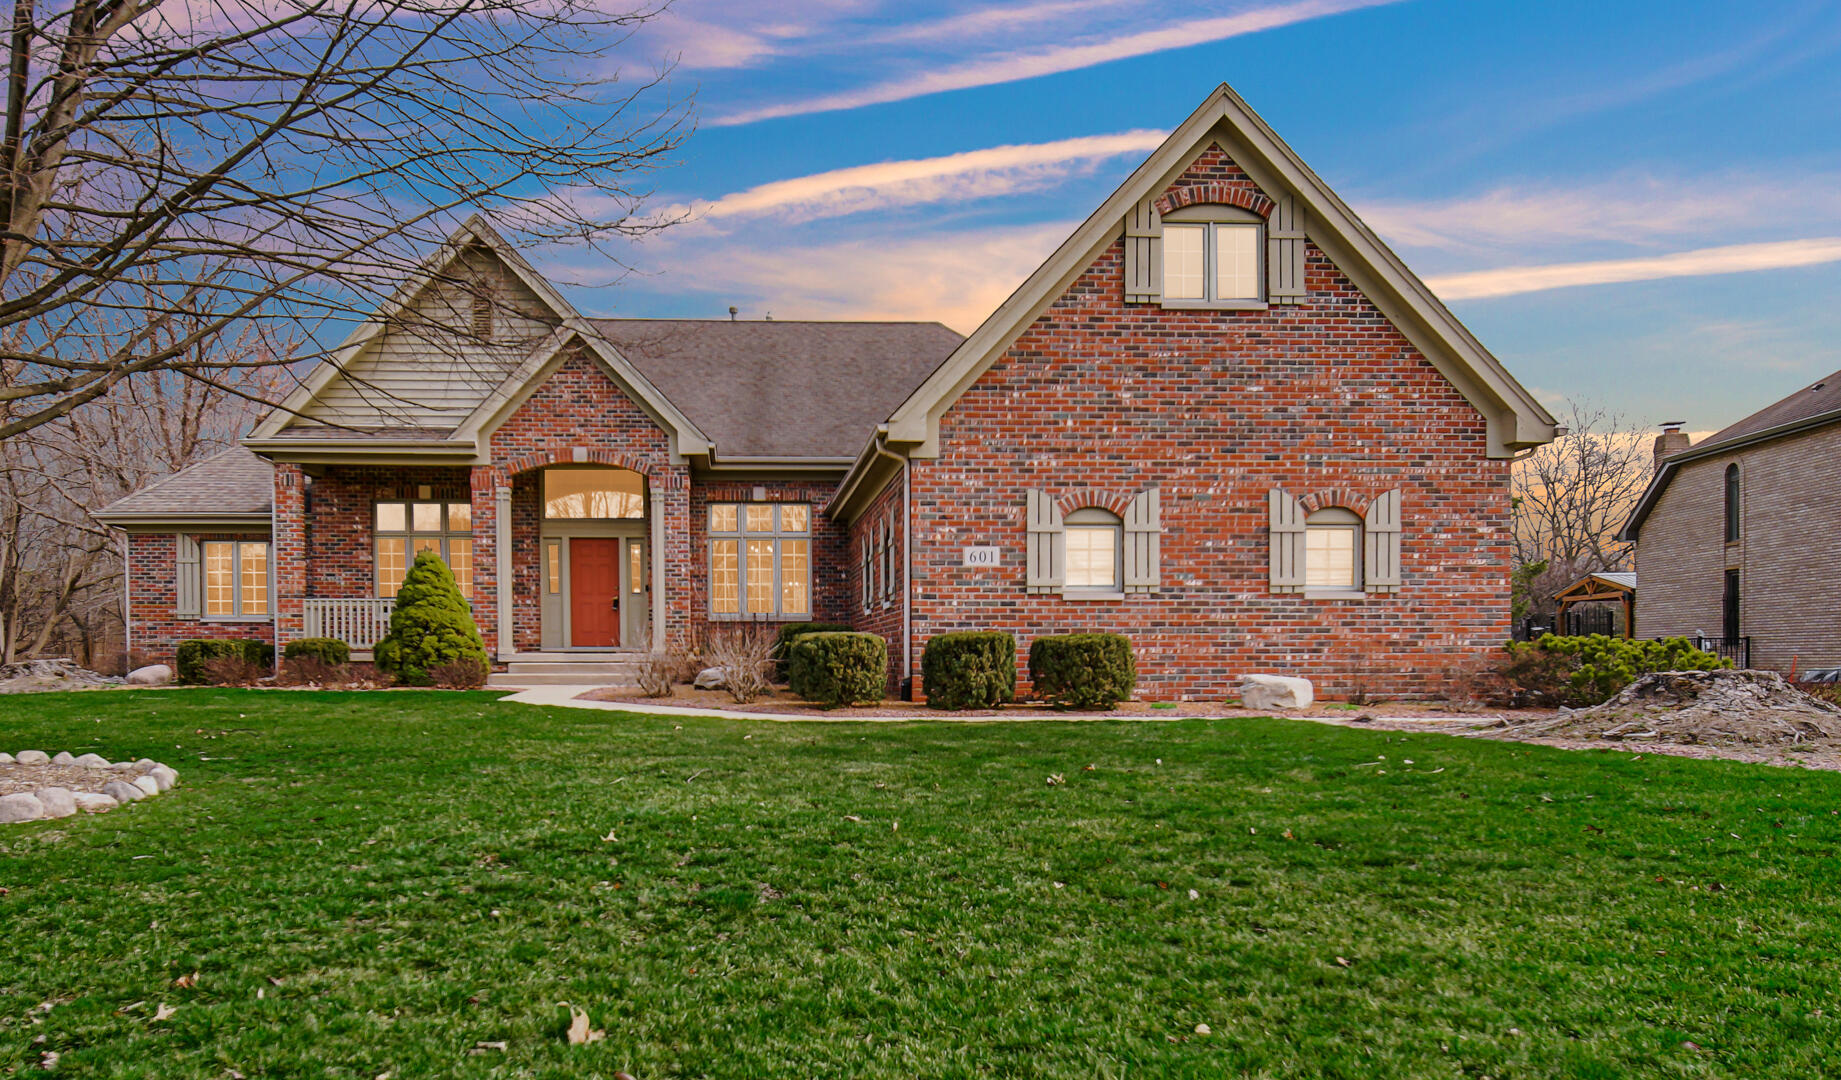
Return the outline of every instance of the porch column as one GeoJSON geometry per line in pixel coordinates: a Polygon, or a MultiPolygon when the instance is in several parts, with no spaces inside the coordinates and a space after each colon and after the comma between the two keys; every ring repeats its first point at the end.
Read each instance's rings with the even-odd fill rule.
{"type": "Polygon", "coordinates": [[[500,481],[495,491],[495,513],[494,518],[496,575],[495,590],[497,633],[497,652],[499,660],[509,660],[515,651],[513,620],[513,582],[511,524],[511,489],[508,483],[500,481]]]}
{"type": "Polygon", "coordinates": [[[651,647],[653,651],[662,651],[666,649],[665,546],[665,501],[663,489],[650,484],[650,557],[652,584],[651,595],[651,647]]]}
{"type": "Polygon", "coordinates": [[[275,470],[271,525],[271,545],[274,615],[274,643],[279,657],[281,648],[304,635],[304,600],[308,589],[305,502],[306,477],[299,465],[277,464],[275,470]]]}

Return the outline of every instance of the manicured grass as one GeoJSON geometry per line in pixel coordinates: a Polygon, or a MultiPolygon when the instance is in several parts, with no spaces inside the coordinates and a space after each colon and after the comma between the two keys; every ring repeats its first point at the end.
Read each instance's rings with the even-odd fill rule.
{"type": "Polygon", "coordinates": [[[763,724],[501,706],[489,694],[193,691],[42,696],[1,701],[4,746],[161,758],[182,770],[182,788],[120,812],[0,830],[0,1072],[33,1077],[46,1049],[59,1052],[58,1077],[259,1077],[669,1077],[1808,1077],[1835,1073],[1841,1042],[1841,776],[1714,762],[1593,754],[1264,720],[990,725],[763,724]],[[564,1000],[587,1008],[604,1041],[569,1046],[564,1000]]]}

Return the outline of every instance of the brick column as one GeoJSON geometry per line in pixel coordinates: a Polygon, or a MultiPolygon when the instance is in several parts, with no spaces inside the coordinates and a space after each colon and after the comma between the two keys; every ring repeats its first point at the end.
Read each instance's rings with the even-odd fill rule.
{"type": "Polygon", "coordinates": [[[489,656],[498,656],[500,651],[500,620],[498,616],[500,591],[500,504],[497,498],[497,471],[491,466],[474,466],[469,473],[469,494],[473,535],[473,568],[474,582],[471,612],[489,656]]]}
{"type": "Polygon", "coordinates": [[[304,636],[304,601],[307,590],[307,546],[305,504],[306,477],[299,466],[294,464],[276,464],[274,474],[273,519],[271,541],[271,556],[274,562],[276,628],[275,643],[278,655],[287,642],[304,636]]]}

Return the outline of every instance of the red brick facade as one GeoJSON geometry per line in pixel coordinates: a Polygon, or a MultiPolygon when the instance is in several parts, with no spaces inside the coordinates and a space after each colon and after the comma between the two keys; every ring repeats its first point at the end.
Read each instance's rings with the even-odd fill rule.
{"type": "MultiPolygon", "coordinates": [[[[229,638],[273,642],[273,626],[270,621],[212,620],[177,616],[177,536],[170,534],[132,533],[128,536],[127,575],[130,632],[128,645],[133,655],[150,663],[174,664],[177,643],[183,640],[229,638]]],[[[262,533],[204,533],[192,535],[201,542],[220,540],[260,541],[269,539],[262,533]]]]}
{"type": "MultiPolygon", "coordinates": [[[[1022,654],[1037,634],[1110,630],[1131,636],[1138,657],[1142,697],[1208,699],[1230,695],[1246,671],[1308,675],[1327,692],[1427,693],[1459,661],[1508,637],[1509,500],[1506,462],[1488,459],[1485,420],[1313,244],[1308,251],[1306,303],[1253,311],[1183,311],[1123,302],[1122,245],[1116,243],[1097,258],[942,418],[940,457],[913,461],[915,653],[936,632],[998,628],[1017,633],[1022,654]],[[1076,601],[1024,592],[1024,509],[1027,490],[1133,492],[1155,485],[1162,489],[1161,590],[1107,601],[1076,601]],[[1361,510],[1372,496],[1397,487],[1404,492],[1403,587],[1397,594],[1338,601],[1274,594],[1268,588],[1268,493],[1272,487],[1361,510]],[[1004,564],[996,569],[964,569],[960,550],[972,544],[1001,546],[1004,564]]],[[[1241,205],[1257,205],[1251,181],[1217,149],[1204,154],[1170,189],[1242,190],[1241,205]]]]}

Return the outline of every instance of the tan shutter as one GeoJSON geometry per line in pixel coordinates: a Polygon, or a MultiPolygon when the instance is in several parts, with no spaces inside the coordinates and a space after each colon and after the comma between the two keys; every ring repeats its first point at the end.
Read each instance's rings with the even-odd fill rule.
{"type": "Polygon", "coordinates": [[[1158,487],[1151,487],[1135,495],[1126,513],[1124,531],[1125,553],[1125,589],[1129,592],[1149,592],[1157,590],[1160,584],[1160,493],[1158,487]]]}
{"type": "Polygon", "coordinates": [[[1279,199],[1268,221],[1268,299],[1271,304],[1301,304],[1306,296],[1305,275],[1306,249],[1304,212],[1292,195],[1286,194],[1279,199]]]}
{"type": "Polygon", "coordinates": [[[1401,561],[1401,490],[1395,489],[1376,497],[1370,504],[1365,518],[1364,575],[1364,589],[1369,592],[1391,593],[1399,590],[1402,584],[1401,561]]]}
{"type": "Polygon", "coordinates": [[[1126,303],[1157,303],[1161,301],[1161,217],[1152,200],[1148,198],[1132,208],[1126,216],[1124,230],[1124,299],[1126,303]]]}
{"type": "Polygon", "coordinates": [[[176,590],[175,615],[182,618],[199,618],[202,611],[202,592],[200,547],[195,536],[180,534],[176,538],[176,590]]]}
{"type": "Polygon", "coordinates": [[[1298,593],[1304,590],[1306,578],[1305,569],[1306,529],[1305,514],[1299,502],[1283,490],[1274,489],[1269,492],[1270,558],[1270,587],[1273,592],[1298,593]]]}
{"type": "Polygon", "coordinates": [[[1054,500],[1047,492],[1032,490],[1027,493],[1027,555],[1026,586],[1030,592],[1041,594],[1062,588],[1065,557],[1065,538],[1062,515],[1054,500]]]}

